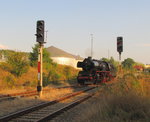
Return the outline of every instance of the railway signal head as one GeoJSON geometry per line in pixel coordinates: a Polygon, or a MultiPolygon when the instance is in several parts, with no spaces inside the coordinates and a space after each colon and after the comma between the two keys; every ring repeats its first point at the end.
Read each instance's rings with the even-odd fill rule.
{"type": "Polygon", "coordinates": [[[123,53],[123,37],[117,37],[117,50],[119,53],[120,55],[122,51],[123,53]]]}
{"type": "Polygon", "coordinates": [[[40,43],[44,43],[44,21],[42,20],[41,20],[37,21],[36,35],[36,41],[40,43]]]}

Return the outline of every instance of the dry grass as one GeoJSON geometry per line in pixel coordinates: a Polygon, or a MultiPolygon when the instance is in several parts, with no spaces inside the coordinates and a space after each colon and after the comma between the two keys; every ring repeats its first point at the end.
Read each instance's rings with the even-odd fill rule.
{"type": "Polygon", "coordinates": [[[89,103],[85,105],[91,107],[87,107],[81,108],[85,110],[80,113],[84,113],[85,114],[81,114],[77,121],[82,122],[121,122],[128,122],[132,121],[137,122],[149,122],[150,120],[150,109],[149,111],[150,105],[150,101],[146,98],[141,98],[141,97],[130,94],[124,96],[108,95],[107,93],[107,96],[103,96],[99,95],[93,100],[96,100],[89,103]]]}
{"type": "Polygon", "coordinates": [[[81,107],[79,113],[80,111],[80,117],[79,115],[76,119],[76,121],[81,122],[132,122],[149,122],[150,120],[150,102],[149,98],[143,97],[138,96],[134,94],[128,94],[124,96],[117,96],[113,94],[107,94],[106,96],[104,95],[99,95],[97,96],[91,101],[85,105],[82,105],[85,107],[81,107]]]}
{"type": "Polygon", "coordinates": [[[9,72],[4,70],[0,68],[1,75],[0,76],[0,91],[6,89],[13,89],[23,87],[23,84],[28,83],[30,87],[31,86],[36,86],[37,82],[37,69],[35,68],[30,67],[30,68],[27,73],[25,73],[20,77],[16,77],[9,72]]]}
{"type": "Polygon", "coordinates": [[[83,122],[130,122],[130,121],[137,122],[150,122],[150,96],[149,92],[150,88],[143,86],[141,85],[150,85],[146,83],[148,82],[140,84],[142,83],[141,79],[139,82],[137,79],[132,80],[134,78],[129,76],[125,78],[127,79],[122,79],[125,81],[122,81],[110,87],[111,86],[105,86],[103,90],[104,91],[100,91],[91,102],[87,103],[86,106],[91,106],[89,107],[80,108],[83,110],[79,112],[84,114],[82,114],[80,115],[76,121],[83,122]],[[138,82],[133,82],[136,80],[138,82]]]}
{"type": "Polygon", "coordinates": [[[66,88],[62,89],[59,89],[51,88],[49,92],[47,92],[42,96],[41,100],[47,101],[48,100],[49,101],[54,99],[59,98],[65,95],[73,92],[73,89],[66,89],[68,88],[64,89],[66,88]]]}
{"type": "Polygon", "coordinates": [[[12,75],[12,74],[7,71],[5,71],[0,68],[0,74],[1,72],[0,77],[0,89],[7,88],[5,87],[11,85],[11,83],[8,79],[10,78],[11,79],[12,77],[15,82],[15,79],[12,75]]]}
{"type": "Polygon", "coordinates": [[[10,94],[23,92],[28,90],[24,89],[17,89],[13,88],[15,89],[6,89],[2,90],[1,88],[0,93],[0,95],[2,95],[5,94],[3,95],[10,94]]]}
{"type": "Polygon", "coordinates": [[[24,83],[29,83],[29,86],[36,86],[37,82],[37,75],[38,73],[37,68],[30,67],[28,71],[29,72],[24,73],[21,77],[18,77],[17,81],[18,85],[22,85],[24,83]]]}

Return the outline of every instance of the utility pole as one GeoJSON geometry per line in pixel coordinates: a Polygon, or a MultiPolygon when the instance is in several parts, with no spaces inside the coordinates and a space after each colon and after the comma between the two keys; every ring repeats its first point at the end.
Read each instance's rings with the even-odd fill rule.
{"type": "Polygon", "coordinates": [[[91,35],[91,57],[93,57],[93,34],[89,34],[91,35]]]}
{"type": "Polygon", "coordinates": [[[38,78],[37,91],[40,98],[42,95],[43,80],[43,52],[44,42],[45,44],[44,39],[44,24],[45,24],[43,20],[41,20],[37,21],[36,35],[35,33],[36,37],[36,41],[39,43],[38,56],[38,78]]]}

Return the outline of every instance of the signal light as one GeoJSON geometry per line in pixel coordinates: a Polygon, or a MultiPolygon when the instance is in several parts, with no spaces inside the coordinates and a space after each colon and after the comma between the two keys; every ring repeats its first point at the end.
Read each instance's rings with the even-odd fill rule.
{"type": "Polygon", "coordinates": [[[36,37],[36,41],[40,43],[44,43],[44,21],[42,20],[41,20],[37,21],[37,22],[36,35],[35,33],[36,37]]]}
{"type": "Polygon", "coordinates": [[[122,51],[123,53],[123,37],[117,37],[117,51],[121,54],[122,51]]]}

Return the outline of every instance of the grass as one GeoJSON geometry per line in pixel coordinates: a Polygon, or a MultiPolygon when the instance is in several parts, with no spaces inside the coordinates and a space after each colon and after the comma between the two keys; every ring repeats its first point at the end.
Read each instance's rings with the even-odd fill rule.
{"type": "MultiPolygon", "coordinates": [[[[85,104],[83,108],[81,107],[79,108],[78,113],[82,113],[76,118],[78,122],[130,122],[149,122],[150,120],[150,82],[144,77],[149,78],[150,78],[150,76],[148,75],[141,74],[137,76],[133,75],[135,74],[128,73],[119,78],[117,83],[116,81],[114,85],[110,86],[106,85],[104,85],[104,87],[95,97],[85,104]]],[[[44,95],[41,99],[34,99],[36,98],[28,99],[18,99],[14,101],[0,103],[0,111],[1,109],[0,116],[1,116],[5,114],[9,114],[6,112],[11,112],[19,110],[28,106],[30,106],[38,103],[42,101],[48,101],[54,99],[59,96],[59,97],[72,92],[74,90],[72,89],[51,89],[49,93],[44,95]]]]}
{"type": "Polygon", "coordinates": [[[122,96],[118,95],[110,95],[106,97],[104,97],[101,104],[105,106],[101,106],[101,110],[104,110],[101,113],[101,117],[103,120],[114,121],[114,122],[117,121],[142,121],[147,120],[148,122],[149,115],[150,113],[149,109],[150,105],[148,101],[144,98],[138,96],[134,94],[129,93],[129,94],[122,96]]]}
{"type": "MultiPolygon", "coordinates": [[[[82,109],[81,113],[83,113],[78,119],[79,122],[85,122],[83,121],[90,122],[150,122],[150,93],[149,95],[150,88],[144,87],[145,83],[144,84],[140,83],[144,81],[140,81],[137,78],[130,74],[131,75],[127,75],[122,79],[120,79],[119,83],[114,84],[116,85],[108,86],[109,85],[104,86],[104,89],[97,94],[94,98],[94,99],[89,102],[86,106],[91,106],[89,107],[80,108],[82,109]]],[[[146,85],[148,85],[147,83],[146,81],[146,85]]]]}
{"type": "Polygon", "coordinates": [[[95,99],[96,102],[89,103],[90,108],[85,108],[84,112],[81,112],[85,114],[81,116],[80,117],[80,121],[93,122],[128,122],[132,121],[139,122],[149,122],[150,120],[150,109],[149,111],[150,105],[150,101],[146,98],[144,98],[130,94],[123,96],[119,96],[107,94],[107,96],[99,96],[96,98],[95,99]]]}
{"type": "Polygon", "coordinates": [[[51,88],[49,92],[45,94],[43,93],[44,94],[41,99],[41,100],[48,101],[52,100],[53,99],[59,98],[65,95],[73,92],[73,89],[69,89],[65,88],[63,89],[59,89],[51,88]]]}

